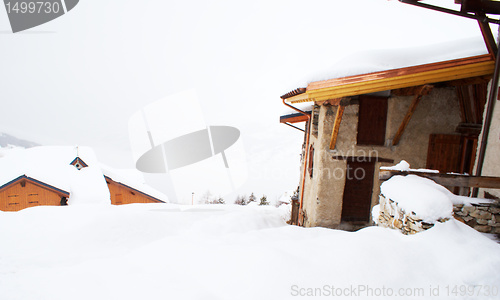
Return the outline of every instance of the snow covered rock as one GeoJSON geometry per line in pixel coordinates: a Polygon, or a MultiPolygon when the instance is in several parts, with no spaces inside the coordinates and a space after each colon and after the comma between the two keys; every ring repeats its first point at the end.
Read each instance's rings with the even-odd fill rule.
{"type": "Polygon", "coordinates": [[[436,222],[444,222],[452,218],[453,212],[453,204],[452,199],[454,195],[444,187],[435,183],[434,181],[414,175],[406,176],[395,176],[381,185],[380,204],[374,209],[373,213],[374,219],[378,225],[394,228],[399,230],[404,234],[413,234],[431,228],[436,222]]]}

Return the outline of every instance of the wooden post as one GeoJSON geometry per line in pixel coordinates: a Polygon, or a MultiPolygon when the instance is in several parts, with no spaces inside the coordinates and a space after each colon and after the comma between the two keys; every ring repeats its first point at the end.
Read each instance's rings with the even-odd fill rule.
{"type": "Polygon", "coordinates": [[[397,145],[399,142],[405,129],[410,121],[412,116],[418,105],[422,97],[430,92],[433,87],[434,86],[428,85],[424,85],[420,90],[415,96],[397,132],[392,142],[393,146],[397,145]]]}
{"type": "MultiPolygon", "coordinates": [[[[494,37],[492,33],[488,22],[479,20],[476,22],[478,22],[485,44],[488,51],[492,58],[493,60],[496,57],[498,49],[494,37]]],[[[476,13],[476,15],[484,18],[486,14],[482,13],[476,13]]]]}
{"type": "Polygon", "coordinates": [[[344,105],[339,105],[337,109],[337,111],[332,132],[330,144],[330,148],[331,150],[335,149],[337,139],[339,132],[341,122],[343,114],[345,107],[344,105]]]}

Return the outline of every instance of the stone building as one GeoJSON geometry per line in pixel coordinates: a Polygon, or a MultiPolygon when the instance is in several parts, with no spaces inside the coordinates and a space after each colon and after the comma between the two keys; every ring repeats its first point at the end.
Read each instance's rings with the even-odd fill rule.
{"type": "MultiPolygon", "coordinates": [[[[482,128],[483,112],[487,96],[487,87],[494,69],[494,60],[490,54],[464,58],[326,80],[309,83],[306,88],[300,88],[281,96],[284,104],[296,110],[294,104],[308,102],[312,104],[311,112],[302,111],[281,117],[281,122],[287,124],[306,121],[302,156],[299,200],[292,215],[291,223],[310,227],[317,226],[344,229],[356,229],[371,223],[371,208],[379,202],[379,170],[381,166],[393,165],[404,159],[414,168],[436,169],[441,172],[472,173],[474,165],[479,134],[482,128]]],[[[499,138],[493,134],[492,138],[499,138]]]]}

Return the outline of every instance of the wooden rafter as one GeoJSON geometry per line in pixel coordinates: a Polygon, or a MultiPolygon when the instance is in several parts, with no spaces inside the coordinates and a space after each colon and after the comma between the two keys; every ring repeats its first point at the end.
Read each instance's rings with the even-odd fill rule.
{"type": "Polygon", "coordinates": [[[387,180],[393,176],[398,175],[406,176],[407,175],[416,175],[427,178],[433,180],[437,183],[445,186],[464,187],[489,188],[496,189],[500,189],[500,177],[474,176],[456,174],[436,173],[425,172],[409,171],[387,170],[381,169],[379,173],[379,179],[383,181],[387,180]]]}
{"type": "Polygon", "coordinates": [[[490,54],[477,56],[409,67],[364,74],[309,83],[306,92],[286,99],[288,103],[316,102],[365,94],[435,83],[439,83],[482,76],[490,76],[493,74],[494,64],[490,54]]]}
{"type": "Polygon", "coordinates": [[[345,106],[341,105],[339,105],[337,109],[337,111],[332,132],[330,144],[330,149],[335,149],[337,139],[339,132],[341,122],[344,110],[345,110],[345,106]]]}
{"type": "Polygon", "coordinates": [[[280,123],[294,123],[305,122],[308,120],[308,116],[300,113],[294,113],[296,114],[292,114],[280,117],[280,123]]]}
{"type": "Polygon", "coordinates": [[[422,86],[419,93],[414,97],[406,114],[394,138],[392,143],[394,146],[398,144],[401,138],[404,131],[411,119],[411,118],[419,103],[424,94],[428,94],[428,93],[433,87],[429,85],[425,85],[423,86],[422,86]]]}
{"type": "MultiPolygon", "coordinates": [[[[484,41],[489,54],[491,55],[493,60],[495,58],[498,50],[495,40],[488,22],[484,21],[478,20],[478,22],[484,41]]],[[[484,17],[484,13],[479,14],[477,12],[476,15],[484,17]]]]}

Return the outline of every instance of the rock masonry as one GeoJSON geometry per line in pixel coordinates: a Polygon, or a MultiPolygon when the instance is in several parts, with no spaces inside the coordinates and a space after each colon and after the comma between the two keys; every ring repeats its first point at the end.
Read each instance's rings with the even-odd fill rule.
{"type": "MultiPolygon", "coordinates": [[[[380,196],[380,211],[377,223],[380,226],[387,227],[399,230],[405,235],[417,233],[428,229],[434,226],[435,222],[431,223],[425,222],[416,215],[415,212],[405,212],[402,208],[398,206],[398,203],[381,195],[380,196]]],[[[436,222],[444,222],[450,219],[447,218],[436,220],[436,222]]]]}
{"type": "Polygon", "coordinates": [[[467,205],[459,204],[461,205],[454,205],[454,218],[468,225],[478,231],[485,233],[500,234],[500,201],[495,201],[491,203],[483,203],[467,205]]]}

